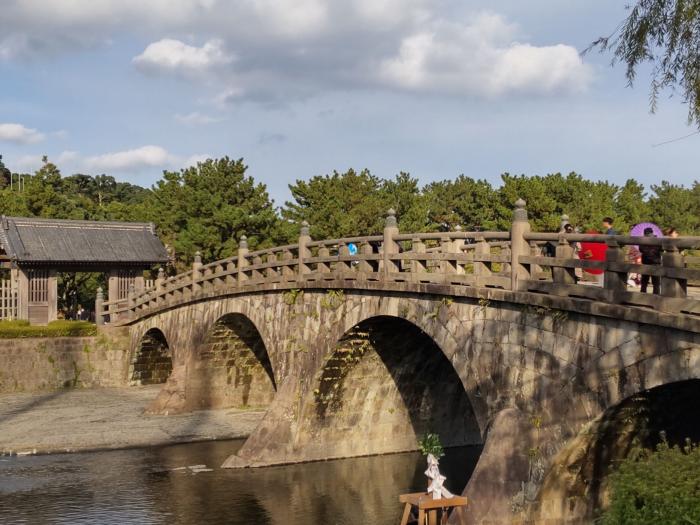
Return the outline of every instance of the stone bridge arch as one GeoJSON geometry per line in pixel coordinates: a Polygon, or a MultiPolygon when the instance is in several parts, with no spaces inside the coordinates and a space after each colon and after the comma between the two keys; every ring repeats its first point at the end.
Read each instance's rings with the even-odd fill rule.
{"type": "Polygon", "coordinates": [[[173,365],[171,349],[166,337],[159,328],[150,328],[138,339],[138,343],[131,356],[128,374],[130,383],[134,385],[164,384],[171,374],[173,365]]]}
{"type": "MultiPolygon", "coordinates": [[[[517,296],[474,297],[450,294],[449,286],[437,294],[406,284],[402,290],[374,289],[366,284],[345,281],[298,289],[281,287],[200,300],[142,318],[132,326],[135,334],[160,325],[166,335],[173,330],[174,372],[161,397],[171,402],[185,391],[187,363],[179,357],[191,355],[216,320],[229,313],[245,314],[258,329],[268,351],[277,393],[259,427],[225,466],[258,466],[360,454],[355,450],[321,436],[314,443],[305,432],[310,426],[315,389],[336,343],[352,328],[374,318],[386,317],[408,321],[432,340],[453,367],[473,408],[484,449],[466,491],[472,502],[467,513],[455,517],[456,522],[507,521],[512,518],[511,508],[527,509],[559,454],[589,423],[609,407],[630,396],[662,384],[700,376],[700,335],[693,330],[644,322],[635,313],[626,320],[589,312],[560,310],[552,306],[533,305],[516,300],[517,296]]],[[[374,443],[371,453],[391,451],[374,443]]],[[[161,410],[178,404],[161,404],[161,410]]]]}
{"type": "Polygon", "coordinates": [[[280,377],[277,340],[274,329],[269,325],[268,304],[260,304],[261,296],[245,296],[198,302],[179,308],[170,309],[149,317],[132,326],[132,352],[141,334],[155,328],[166,334],[172,334],[169,340],[173,359],[172,373],[159,395],[148,408],[149,413],[169,414],[205,408],[240,407],[266,407],[273,397],[280,377]]]}

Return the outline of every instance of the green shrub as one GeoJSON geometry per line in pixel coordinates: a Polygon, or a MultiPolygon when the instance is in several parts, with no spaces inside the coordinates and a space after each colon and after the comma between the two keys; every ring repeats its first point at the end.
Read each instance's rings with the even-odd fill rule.
{"type": "Polygon", "coordinates": [[[663,440],[653,452],[646,451],[634,456],[630,456],[621,462],[617,471],[611,475],[611,504],[602,517],[602,524],[607,525],[700,525],[700,446],[688,443],[683,447],[671,447],[663,440]]]}
{"type": "Polygon", "coordinates": [[[0,321],[0,338],[19,338],[42,337],[75,337],[94,336],[97,332],[96,326],[88,321],[77,321],[57,320],[52,322],[45,326],[30,325],[28,321],[24,320],[16,320],[14,321],[0,321]]]}
{"type": "Polygon", "coordinates": [[[420,451],[424,456],[428,456],[428,454],[432,454],[434,457],[438,459],[444,456],[444,451],[438,434],[430,433],[426,433],[423,438],[419,440],[418,445],[420,451]]]}

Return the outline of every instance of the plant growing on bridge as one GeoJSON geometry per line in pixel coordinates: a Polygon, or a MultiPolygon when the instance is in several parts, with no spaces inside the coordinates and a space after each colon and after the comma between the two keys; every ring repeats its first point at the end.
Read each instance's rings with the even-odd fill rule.
{"type": "Polygon", "coordinates": [[[455,299],[446,297],[441,300],[433,310],[427,314],[427,318],[434,319],[438,317],[443,307],[448,309],[453,303],[455,299]]]}
{"type": "Polygon", "coordinates": [[[283,299],[284,303],[290,306],[296,304],[298,298],[302,297],[304,292],[302,290],[295,288],[296,289],[291,289],[283,293],[283,299]]]}
{"type": "Polygon", "coordinates": [[[340,307],[343,303],[345,299],[344,292],[343,290],[328,290],[325,296],[321,300],[321,307],[334,310],[340,307]]]}

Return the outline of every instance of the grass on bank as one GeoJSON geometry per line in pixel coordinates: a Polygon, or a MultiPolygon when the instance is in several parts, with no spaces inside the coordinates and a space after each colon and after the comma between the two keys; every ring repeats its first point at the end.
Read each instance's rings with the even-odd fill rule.
{"type": "Polygon", "coordinates": [[[0,339],[15,338],[48,337],[79,337],[92,336],[96,335],[97,331],[96,325],[87,321],[78,321],[58,320],[50,322],[47,326],[31,325],[25,320],[16,320],[14,321],[0,321],[0,339]]]}

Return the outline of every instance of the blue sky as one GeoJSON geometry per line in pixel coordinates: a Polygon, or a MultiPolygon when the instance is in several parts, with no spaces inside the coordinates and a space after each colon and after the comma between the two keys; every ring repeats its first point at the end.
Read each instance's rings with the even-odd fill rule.
{"type": "Polygon", "coordinates": [[[65,173],[106,173],[147,187],[158,179],[163,169],[178,169],[207,156],[244,157],[254,178],[265,183],[279,205],[289,196],[288,183],[337,170],[368,168],[384,178],[406,170],[425,183],[464,174],[498,183],[501,172],[533,174],[576,171],[588,177],[620,183],[632,177],[648,186],[663,180],[689,185],[696,179],[700,135],[655,148],[651,146],[695,131],[686,125],[686,108],[677,97],[663,100],[655,116],[648,113],[648,75],[643,70],[634,89],[627,88],[622,66],[610,68],[610,56],[594,53],[580,57],[578,52],[599,36],[609,33],[625,16],[624,2],[604,0],[511,1],[401,0],[4,0],[0,17],[0,152],[13,172],[36,170],[44,153],[65,173]]]}

